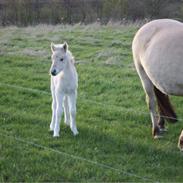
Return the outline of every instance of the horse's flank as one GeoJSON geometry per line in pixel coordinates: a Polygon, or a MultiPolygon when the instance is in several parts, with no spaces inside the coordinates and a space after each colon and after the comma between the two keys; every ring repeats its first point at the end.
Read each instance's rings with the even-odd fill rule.
{"type": "Polygon", "coordinates": [[[168,95],[175,95],[179,96],[183,95],[183,53],[183,24],[177,21],[173,20],[163,19],[165,20],[159,20],[153,21],[147,24],[138,31],[134,39],[133,44],[133,49],[134,55],[136,62],[140,62],[140,63],[148,76],[152,82],[159,90],[168,95]]]}

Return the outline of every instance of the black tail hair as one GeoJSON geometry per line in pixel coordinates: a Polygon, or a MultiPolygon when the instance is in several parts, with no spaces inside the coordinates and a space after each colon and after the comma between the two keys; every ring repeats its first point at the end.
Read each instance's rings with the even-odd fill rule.
{"type": "Polygon", "coordinates": [[[154,86],[154,90],[156,97],[158,105],[158,107],[160,115],[162,115],[161,117],[165,119],[170,122],[177,122],[177,116],[169,99],[169,96],[163,93],[158,89],[154,86]]]}

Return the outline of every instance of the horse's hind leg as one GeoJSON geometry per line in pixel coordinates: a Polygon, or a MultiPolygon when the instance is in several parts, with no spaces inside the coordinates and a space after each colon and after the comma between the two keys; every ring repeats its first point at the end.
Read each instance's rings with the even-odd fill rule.
{"type": "Polygon", "coordinates": [[[182,151],[183,151],[183,129],[179,138],[178,144],[178,148],[182,151]]]}
{"type": "Polygon", "coordinates": [[[165,119],[161,116],[163,115],[160,111],[159,109],[159,116],[160,114],[159,118],[158,123],[160,130],[160,132],[166,132],[167,130],[165,127],[165,119]]]}
{"type": "Polygon", "coordinates": [[[140,64],[136,63],[136,65],[135,65],[140,78],[145,92],[146,94],[146,102],[147,102],[150,113],[152,124],[152,134],[154,137],[155,138],[159,138],[160,136],[160,132],[158,124],[157,116],[156,111],[156,100],[154,92],[154,86],[153,84],[145,72],[143,68],[140,64]]]}
{"type": "Polygon", "coordinates": [[[177,121],[177,116],[173,108],[169,99],[169,96],[163,93],[158,89],[154,86],[154,90],[156,97],[158,106],[159,114],[160,114],[159,119],[159,126],[161,131],[166,131],[165,126],[165,120],[172,122],[173,122],[173,123],[177,121]]]}

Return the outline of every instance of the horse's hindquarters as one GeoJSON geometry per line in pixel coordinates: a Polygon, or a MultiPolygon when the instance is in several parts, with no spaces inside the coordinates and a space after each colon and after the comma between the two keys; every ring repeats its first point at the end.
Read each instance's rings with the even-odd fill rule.
{"type": "MultiPolygon", "coordinates": [[[[153,21],[145,25],[139,30],[134,38],[132,46],[134,62],[139,76],[141,80],[144,90],[146,94],[147,102],[149,109],[151,117],[152,124],[152,128],[154,137],[158,136],[159,126],[156,110],[156,103],[155,101],[162,100],[158,102],[158,107],[162,107],[159,111],[160,119],[164,121],[165,117],[173,117],[172,119],[176,121],[176,113],[175,117],[171,115],[171,110],[167,109],[171,108],[171,104],[166,94],[179,95],[183,95],[183,24],[177,21],[165,19],[166,20],[159,20],[153,21]],[[156,97],[157,100],[155,100],[155,95],[158,93],[153,91],[156,87],[159,94],[159,98],[156,97]],[[167,100],[169,104],[168,103],[169,107],[167,105],[167,100]]],[[[183,140],[183,134],[180,136],[182,140],[179,140],[179,145],[183,140]]]]}
{"type": "Polygon", "coordinates": [[[141,63],[150,80],[152,81],[154,85],[164,93],[172,95],[183,95],[183,31],[174,31],[162,30],[153,38],[151,40],[143,55],[143,57],[141,57],[141,63]]]}
{"type": "Polygon", "coordinates": [[[178,144],[178,148],[182,151],[183,151],[183,129],[179,138],[178,144]]]}

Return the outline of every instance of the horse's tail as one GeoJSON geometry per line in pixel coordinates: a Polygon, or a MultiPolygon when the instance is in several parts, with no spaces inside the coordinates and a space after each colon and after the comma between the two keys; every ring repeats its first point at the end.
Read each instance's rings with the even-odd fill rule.
{"type": "Polygon", "coordinates": [[[162,118],[163,118],[171,122],[176,122],[177,120],[177,116],[173,108],[169,99],[168,95],[167,95],[163,93],[154,86],[154,90],[157,100],[159,112],[162,118]]]}

